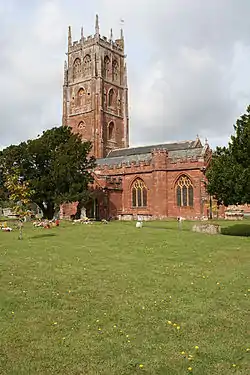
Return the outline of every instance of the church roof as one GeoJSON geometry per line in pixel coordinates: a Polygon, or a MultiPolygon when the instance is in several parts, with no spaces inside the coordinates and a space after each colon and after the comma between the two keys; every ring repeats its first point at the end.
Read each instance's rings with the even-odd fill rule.
{"type": "Polygon", "coordinates": [[[118,149],[112,151],[108,154],[107,158],[124,156],[137,155],[150,153],[155,149],[163,149],[169,151],[181,150],[185,150],[198,147],[202,147],[201,143],[197,144],[198,140],[192,141],[185,141],[172,143],[168,143],[153,145],[144,146],[132,148],[128,148],[118,149]]]}
{"type": "Polygon", "coordinates": [[[132,148],[117,149],[110,152],[106,158],[97,159],[97,165],[101,166],[102,165],[120,165],[123,163],[129,164],[132,162],[138,163],[142,161],[150,162],[152,158],[152,151],[156,149],[160,149],[167,150],[172,158],[173,159],[177,159],[189,156],[190,157],[198,157],[202,155],[203,147],[199,139],[193,141],[187,141],[145,146],[132,148]]]}

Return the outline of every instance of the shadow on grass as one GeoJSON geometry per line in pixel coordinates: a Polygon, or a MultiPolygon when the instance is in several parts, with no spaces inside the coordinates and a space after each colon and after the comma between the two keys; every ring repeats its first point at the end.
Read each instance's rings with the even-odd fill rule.
{"type": "Polygon", "coordinates": [[[38,234],[30,237],[31,239],[42,238],[53,237],[57,235],[54,233],[44,233],[42,234],[38,234]]]}
{"type": "Polygon", "coordinates": [[[250,225],[248,224],[236,224],[225,228],[221,228],[221,234],[231,236],[235,236],[250,237],[250,225]]]}

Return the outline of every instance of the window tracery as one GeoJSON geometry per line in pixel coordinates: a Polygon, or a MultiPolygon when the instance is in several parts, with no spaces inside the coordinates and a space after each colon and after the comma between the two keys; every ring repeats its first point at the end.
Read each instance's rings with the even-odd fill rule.
{"type": "Polygon", "coordinates": [[[142,180],[138,178],[138,179],[135,180],[132,186],[132,207],[147,207],[147,188],[145,184],[142,180]]]}
{"type": "Polygon", "coordinates": [[[113,60],[112,67],[112,79],[113,81],[117,81],[118,79],[118,62],[115,60],[113,60]]]}
{"type": "Polygon", "coordinates": [[[81,130],[83,130],[85,128],[85,124],[82,120],[78,125],[78,129],[81,130]]]}
{"type": "Polygon", "coordinates": [[[86,55],[84,58],[83,62],[84,66],[84,75],[86,76],[91,75],[91,59],[90,55],[86,55]]]}
{"type": "Polygon", "coordinates": [[[193,207],[193,202],[194,196],[193,185],[191,181],[187,176],[183,175],[178,180],[176,184],[176,194],[177,206],[182,207],[193,207]]]}
{"type": "Polygon", "coordinates": [[[84,89],[82,88],[80,88],[77,94],[77,98],[76,105],[79,107],[81,107],[85,105],[85,98],[86,94],[84,89]]]}
{"type": "Polygon", "coordinates": [[[104,61],[104,78],[106,79],[108,78],[109,68],[110,60],[108,56],[105,56],[104,61]]]}
{"type": "Polygon", "coordinates": [[[80,58],[76,58],[73,64],[73,79],[74,79],[78,78],[82,71],[81,62],[80,58]]]}

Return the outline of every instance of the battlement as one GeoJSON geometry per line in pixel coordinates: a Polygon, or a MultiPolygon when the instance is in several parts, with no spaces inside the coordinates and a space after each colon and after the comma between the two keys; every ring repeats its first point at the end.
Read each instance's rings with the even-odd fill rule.
{"type": "Polygon", "coordinates": [[[98,159],[97,162],[97,170],[99,170],[101,174],[102,173],[106,172],[107,173],[117,173],[119,174],[126,170],[127,173],[129,168],[134,171],[134,170],[138,170],[147,169],[151,164],[151,160],[150,160],[130,161],[111,164],[98,164],[98,159]]]}
{"type": "Polygon", "coordinates": [[[124,53],[124,45],[123,30],[121,30],[121,34],[119,39],[117,39],[113,40],[113,33],[112,29],[111,29],[109,38],[100,35],[98,15],[96,15],[95,35],[84,36],[83,28],[81,28],[81,36],[79,40],[75,41],[72,42],[71,29],[70,25],[68,31],[68,53],[74,52],[78,51],[84,47],[88,47],[95,44],[98,44],[104,47],[112,50],[118,53],[123,55],[124,53]]]}

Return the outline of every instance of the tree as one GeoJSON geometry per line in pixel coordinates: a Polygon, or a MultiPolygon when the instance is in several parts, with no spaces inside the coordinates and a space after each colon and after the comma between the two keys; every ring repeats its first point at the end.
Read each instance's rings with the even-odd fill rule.
{"type": "Polygon", "coordinates": [[[91,143],[87,142],[83,143],[78,135],[72,133],[69,127],[62,126],[53,128],[44,132],[41,136],[36,139],[23,142],[16,146],[10,146],[2,151],[0,158],[0,163],[8,174],[15,164],[25,178],[32,190],[31,200],[39,206],[43,212],[45,218],[52,219],[55,212],[56,207],[65,202],[72,202],[85,200],[88,194],[88,185],[92,180],[91,172],[95,166],[95,161],[94,157],[88,157],[91,147],[91,143]]]}
{"type": "Polygon", "coordinates": [[[231,136],[231,139],[227,147],[222,148],[218,147],[214,153],[212,159],[210,166],[206,172],[206,176],[208,181],[207,188],[208,192],[216,198],[219,204],[223,204],[227,206],[232,204],[236,205],[250,203],[250,106],[249,106],[246,113],[239,118],[234,126],[235,134],[231,136]]]}
{"type": "Polygon", "coordinates": [[[22,239],[22,229],[23,227],[21,219],[29,214],[26,209],[27,204],[31,202],[30,198],[32,195],[33,191],[31,190],[28,182],[23,180],[22,175],[21,177],[20,172],[16,166],[14,166],[11,171],[5,174],[5,186],[9,194],[9,198],[10,202],[13,202],[13,208],[14,212],[18,215],[20,220],[19,223],[19,239],[22,239]]]}

